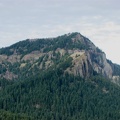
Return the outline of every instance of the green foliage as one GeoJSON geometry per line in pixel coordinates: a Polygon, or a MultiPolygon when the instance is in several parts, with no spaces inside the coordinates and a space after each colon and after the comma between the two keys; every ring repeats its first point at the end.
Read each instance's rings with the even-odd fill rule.
{"type": "Polygon", "coordinates": [[[27,117],[29,116],[23,114],[21,115],[22,114],[17,114],[6,111],[2,110],[0,110],[0,120],[35,120],[31,117],[27,117]]]}
{"type": "MultiPolygon", "coordinates": [[[[25,54],[31,53],[30,52],[43,49],[43,52],[53,51],[57,49],[58,48],[73,49],[77,48],[80,49],[88,49],[88,46],[87,46],[79,41],[75,42],[72,41],[72,37],[74,37],[79,33],[74,33],[69,36],[65,35],[57,37],[58,38],[48,39],[37,39],[34,41],[32,41],[28,39],[24,41],[21,41],[17,43],[12,45],[9,47],[4,48],[0,49],[0,54],[4,54],[9,56],[13,54],[22,54],[22,55],[21,59],[25,54]]],[[[84,39],[86,39],[85,37],[84,39]]]]}
{"type": "MultiPolygon", "coordinates": [[[[23,81],[16,82],[12,84],[5,87],[0,93],[0,108],[13,113],[24,113],[31,116],[36,120],[53,120],[51,119],[60,120],[67,120],[65,119],[72,120],[81,120],[79,119],[86,120],[116,120],[120,119],[120,113],[119,115],[120,107],[120,94],[119,92],[120,88],[114,85],[103,78],[99,76],[94,77],[90,79],[86,80],[76,76],[70,75],[67,73],[63,75],[63,73],[59,74],[62,66],[64,70],[64,63],[59,66],[60,67],[55,68],[51,68],[44,72],[23,81]]],[[[69,57],[67,61],[71,61],[71,57],[70,59],[69,57]]]]}
{"type": "Polygon", "coordinates": [[[6,68],[2,65],[0,63],[0,74],[3,73],[5,73],[6,72],[6,68]]]}

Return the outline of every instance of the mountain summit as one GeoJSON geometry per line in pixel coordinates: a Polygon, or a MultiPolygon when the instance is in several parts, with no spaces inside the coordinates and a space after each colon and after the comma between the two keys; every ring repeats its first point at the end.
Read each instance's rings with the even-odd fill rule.
{"type": "MultiPolygon", "coordinates": [[[[60,36],[55,38],[41,39],[28,39],[24,41],[21,41],[9,47],[0,49],[0,65],[1,69],[0,72],[0,76],[3,78],[12,80],[13,79],[17,79],[21,77],[21,75],[29,76],[29,73],[26,73],[25,69],[29,71],[30,71],[30,75],[35,74],[34,71],[36,68],[38,72],[39,71],[45,70],[56,64],[56,63],[65,62],[68,64],[66,60],[71,58],[71,65],[66,67],[64,70],[64,73],[67,72],[71,74],[78,75],[84,78],[87,78],[95,74],[100,74],[104,76],[105,77],[109,78],[114,82],[120,83],[119,82],[119,78],[120,72],[119,74],[120,67],[107,60],[106,57],[105,53],[103,52],[98,48],[87,38],[76,32],[77,33],[71,33],[60,36]]],[[[59,64],[56,65],[59,66],[59,64]]]]}
{"type": "Polygon", "coordinates": [[[0,119],[3,120],[120,120],[120,66],[111,62],[111,61],[106,59],[106,54],[93,44],[90,40],[79,33],[75,32],[56,37],[57,38],[33,39],[28,39],[14,44],[8,47],[0,49],[0,119]]]}

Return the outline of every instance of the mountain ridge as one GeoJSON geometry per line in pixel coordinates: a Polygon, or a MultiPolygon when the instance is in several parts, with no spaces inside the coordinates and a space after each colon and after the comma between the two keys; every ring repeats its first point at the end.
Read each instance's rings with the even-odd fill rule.
{"type": "MultiPolygon", "coordinates": [[[[117,82],[118,80],[119,82],[119,76],[118,74],[114,74],[114,69],[119,68],[119,66],[118,65],[114,65],[112,62],[108,62],[108,61],[104,52],[103,52],[90,41],[90,40],[79,33],[77,32],[73,33],[69,33],[61,36],[55,37],[57,38],[36,39],[30,40],[32,39],[28,39],[24,41],[21,41],[12,45],[9,47],[0,49],[0,63],[2,64],[3,62],[3,65],[1,65],[3,67],[3,72],[6,71],[5,75],[0,74],[0,76],[2,76],[7,79],[12,79],[12,78],[16,79],[19,75],[12,73],[11,70],[7,70],[9,69],[9,65],[10,63],[12,67],[14,64],[19,63],[19,70],[25,67],[27,63],[26,61],[29,61],[32,67],[33,66],[34,67],[34,62],[37,62],[35,63],[36,65],[38,64],[37,61],[38,59],[43,57],[43,58],[47,56],[46,61],[43,63],[47,66],[43,66],[47,68],[44,69],[50,68],[48,67],[54,64],[54,60],[52,59],[58,59],[57,57],[61,58],[66,54],[68,54],[69,57],[72,57],[72,65],[73,67],[67,69],[66,71],[75,75],[79,75],[82,77],[89,77],[95,72],[99,73],[97,74],[102,74],[103,76],[113,80],[115,83],[115,78],[117,82]],[[5,71],[5,69],[3,61],[5,62],[5,61],[9,63],[8,66],[8,67],[5,71]],[[58,54],[58,56],[54,56],[54,54],[58,54]]],[[[43,69],[42,64],[37,68],[39,69],[43,69]]]]}

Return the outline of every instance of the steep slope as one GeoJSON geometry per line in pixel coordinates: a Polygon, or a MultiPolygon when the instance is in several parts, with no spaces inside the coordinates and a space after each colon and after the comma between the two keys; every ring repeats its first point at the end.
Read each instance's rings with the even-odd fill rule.
{"type": "Polygon", "coordinates": [[[79,75],[84,78],[89,77],[96,73],[99,74],[103,75],[103,76],[114,80],[114,83],[116,78],[118,82],[119,80],[119,74],[120,68],[118,65],[114,65],[113,63],[108,61],[104,52],[103,52],[94,45],[90,40],[83,36],[79,33],[74,33],[70,34],[66,34],[62,36],[60,36],[56,38],[40,39],[28,39],[24,41],[19,42],[9,47],[0,49],[0,76],[3,78],[12,80],[13,79],[21,79],[28,76],[36,74],[35,72],[37,71],[41,71],[45,70],[54,65],[62,60],[70,57],[73,59],[71,67],[67,68],[65,71],[75,75],[79,75]],[[30,72],[28,74],[27,70],[28,71],[30,72]]]}
{"type": "Polygon", "coordinates": [[[120,113],[119,115],[120,107],[120,88],[111,83],[107,80],[99,76],[97,76],[90,78],[86,80],[81,78],[79,76],[75,76],[67,74],[63,75],[64,69],[62,65],[52,70],[50,69],[43,73],[40,73],[39,76],[35,76],[26,80],[12,84],[1,89],[0,96],[0,108],[5,110],[17,114],[19,113],[20,115],[23,113],[27,115],[25,116],[31,116],[36,120],[54,120],[52,119],[59,120],[74,120],[74,119],[78,120],[82,119],[83,120],[119,120],[120,118],[120,113]]]}
{"type": "Polygon", "coordinates": [[[120,120],[120,89],[119,85],[120,85],[119,79],[120,73],[120,66],[112,63],[112,62],[106,59],[105,53],[95,46],[90,40],[83,36],[79,33],[69,33],[56,38],[36,39],[28,39],[24,41],[21,41],[9,47],[0,49],[0,100],[0,119],[16,119],[51,120],[110,120],[120,120]],[[113,84],[112,82],[117,83],[113,84]]]}

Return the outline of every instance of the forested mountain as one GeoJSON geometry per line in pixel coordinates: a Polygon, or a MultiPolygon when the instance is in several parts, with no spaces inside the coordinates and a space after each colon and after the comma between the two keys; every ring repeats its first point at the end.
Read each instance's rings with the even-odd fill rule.
{"type": "Polygon", "coordinates": [[[111,62],[111,61],[106,59],[106,55],[98,48],[87,38],[76,32],[77,33],[66,34],[55,38],[35,39],[28,39],[17,43],[5,48],[0,48],[0,119],[7,120],[70,120],[120,120],[120,76],[120,66],[111,62]]]}

